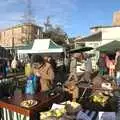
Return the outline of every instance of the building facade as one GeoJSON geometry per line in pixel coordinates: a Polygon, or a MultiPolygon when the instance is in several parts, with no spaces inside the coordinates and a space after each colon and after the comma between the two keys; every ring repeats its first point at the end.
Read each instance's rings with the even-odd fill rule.
{"type": "Polygon", "coordinates": [[[93,62],[94,68],[97,68],[96,63],[99,57],[99,51],[96,51],[96,47],[97,48],[101,46],[109,43],[116,40],[119,41],[120,41],[120,11],[118,11],[114,13],[113,16],[113,20],[112,25],[108,26],[107,25],[105,26],[101,26],[103,25],[99,26],[91,27],[90,30],[90,35],[80,38],[75,39],[75,45],[76,49],[78,47],[84,47],[82,46],[88,47],[92,47],[93,49],[94,50],[90,51],[91,53],[95,54],[95,57],[91,58],[93,59],[93,62]]]}
{"type": "Polygon", "coordinates": [[[5,29],[0,32],[0,45],[6,48],[9,47],[9,48],[12,47],[16,46],[20,46],[24,45],[26,41],[30,41],[35,39],[37,38],[41,38],[43,37],[42,32],[43,34],[43,28],[37,25],[33,24],[19,24],[21,25],[17,25],[13,27],[5,29]]]}
{"type": "Polygon", "coordinates": [[[80,46],[78,45],[84,44],[84,46],[88,46],[91,47],[96,48],[100,46],[108,43],[113,41],[114,40],[120,40],[120,11],[117,11],[113,13],[113,16],[112,25],[108,26],[101,26],[103,25],[99,26],[91,27],[90,30],[90,35],[89,35],[85,37],[76,39],[75,42],[75,47],[80,46]]]}
{"type": "Polygon", "coordinates": [[[117,11],[113,13],[113,20],[112,24],[113,26],[120,25],[120,11],[117,11]]]}
{"type": "Polygon", "coordinates": [[[95,57],[92,58],[93,60],[92,59],[93,63],[93,67],[96,69],[97,68],[96,63],[98,61],[99,55],[99,51],[96,51],[96,47],[97,48],[101,46],[116,40],[119,41],[120,41],[120,26],[96,26],[98,27],[93,27],[89,30],[91,30],[91,35],[89,35],[80,39],[76,39],[75,43],[75,47],[81,47],[83,46],[88,47],[92,47],[93,49],[93,50],[89,52],[96,55],[95,56],[95,57]]]}

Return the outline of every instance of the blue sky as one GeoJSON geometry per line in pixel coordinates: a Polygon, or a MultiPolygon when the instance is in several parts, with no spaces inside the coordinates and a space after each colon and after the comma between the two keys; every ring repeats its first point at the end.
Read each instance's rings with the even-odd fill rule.
{"type": "MultiPolygon", "coordinates": [[[[111,25],[112,23],[112,16],[114,11],[120,10],[120,0],[31,0],[32,2],[32,6],[33,14],[38,24],[43,24],[47,16],[51,16],[51,23],[55,25],[59,25],[63,28],[65,32],[67,32],[69,36],[74,37],[72,36],[77,36],[81,35],[84,36],[89,34],[90,32],[89,28],[94,26],[101,25],[111,25]]],[[[5,28],[16,24],[21,22],[22,17],[26,8],[26,0],[0,0],[0,28],[5,28]]]]}

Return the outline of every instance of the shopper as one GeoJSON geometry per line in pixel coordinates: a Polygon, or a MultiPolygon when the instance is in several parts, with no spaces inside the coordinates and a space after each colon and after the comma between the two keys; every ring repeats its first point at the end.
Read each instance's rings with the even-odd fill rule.
{"type": "Polygon", "coordinates": [[[53,84],[54,76],[54,72],[52,66],[47,62],[45,62],[43,58],[39,55],[35,55],[34,57],[33,55],[32,63],[33,73],[37,76],[38,76],[40,80],[39,85],[40,83],[39,87],[40,85],[40,90],[43,91],[47,91],[51,89],[53,84]]]}

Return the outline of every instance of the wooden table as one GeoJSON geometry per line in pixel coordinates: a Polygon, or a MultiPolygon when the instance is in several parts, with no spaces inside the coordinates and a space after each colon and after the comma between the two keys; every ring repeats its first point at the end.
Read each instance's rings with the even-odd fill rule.
{"type": "Polygon", "coordinates": [[[38,93],[35,95],[31,96],[25,95],[14,97],[7,99],[9,98],[5,99],[1,99],[0,102],[0,108],[5,108],[11,111],[22,114],[26,116],[29,116],[30,118],[30,120],[35,120],[34,116],[35,114],[36,113],[37,113],[49,108],[50,106],[51,108],[52,103],[55,103],[53,102],[57,103],[60,99],[60,94],[57,94],[53,96],[49,96],[44,93],[38,93]],[[20,106],[20,104],[23,100],[27,100],[28,99],[33,99],[38,101],[38,104],[37,105],[33,107],[28,109],[20,106]]]}

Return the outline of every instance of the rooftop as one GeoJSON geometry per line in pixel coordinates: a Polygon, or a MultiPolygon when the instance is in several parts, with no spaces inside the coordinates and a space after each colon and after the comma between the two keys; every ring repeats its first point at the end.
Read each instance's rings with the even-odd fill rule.
{"type": "Polygon", "coordinates": [[[81,39],[76,39],[76,42],[86,42],[97,41],[101,41],[102,36],[102,32],[99,32],[92,34],[86,37],[80,38],[81,39]]]}
{"type": "Polygon", "coordinates": [[[21,27],[26,25],[27,26],[28,25],[35,26],[39,28],[43,28],[43,27],[36,24],[30,23],[27,24],[27,23],[23,24],[18,24],[11,27],[10,27],[0,30],[0,32],[3,31],[12,29],[21,27]]]}
{"type": "Polygon", "coordinates": [[[101,28],[109,28],[116,27],[120,27],[120,25],[102,25],[98,26],[90,27],[90,29],[101,28]]]}

